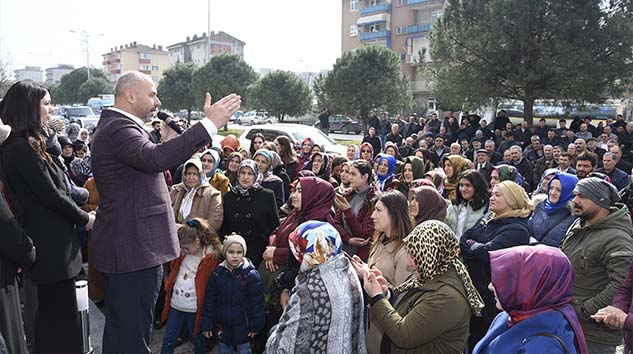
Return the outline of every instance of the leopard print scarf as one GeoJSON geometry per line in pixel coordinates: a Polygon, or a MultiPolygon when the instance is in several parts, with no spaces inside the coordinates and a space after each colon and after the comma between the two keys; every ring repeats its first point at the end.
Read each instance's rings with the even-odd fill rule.
{"type": "Polygon", "coordinates": [[[403,241],[408,251],[415,261],[419,277],[411,277],[401,285],[395,289],[396,293],[401,293],[414,288],[420,288],[427,282],[432,280],[451,269],[455,269],[462,281],[466,291],[467,297],[473,312],[476,316],[480,316],[484,305],[482,298],[474,286],[466,268],[459,258],[459,245],[457,239],[452,231],[445,223],[435,220],[429,220],[418,225],[403,241]]]}

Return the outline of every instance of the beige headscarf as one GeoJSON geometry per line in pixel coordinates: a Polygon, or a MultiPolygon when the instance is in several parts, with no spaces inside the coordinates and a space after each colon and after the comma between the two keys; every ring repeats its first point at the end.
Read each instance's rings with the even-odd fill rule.
{"type": "Polygon", "coordinates": [[[513,181],[506,180],[498,184],[497,186],[502,194],[506,202],[513,210],[497,215],[493,213],[492,219],[497,219],[515,217],[525,218],[529,217],[534,209],[534,205],[523,188],[513,181]]]}
{"type": "Polygon", "coordinates": [[[471,309],[476,316],[480,316],[484,305],[482,298],[474,286],[466,268],[459,258],[459,244],[452,230],[443,222],[435,220],[428,220],[418,225],[403,241],[406,248],[415,261],[420,278],[410,277],[401,285],[394,290],[397,294],[411,289],[422,287],[426,282],[430,281],[452,269],[456,270],[463,283],[471,309]]]}

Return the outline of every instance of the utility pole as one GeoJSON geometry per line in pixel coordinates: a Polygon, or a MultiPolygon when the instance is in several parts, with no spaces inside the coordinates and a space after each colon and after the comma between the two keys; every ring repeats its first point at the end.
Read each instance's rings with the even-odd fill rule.
{"type": "Polygon", "coordinates": [[[103,34],[94,33],[90,33],[85,30],[83,30],[80,32],[73,30],[68,31],[70,32],[78,35],[81,37],[82,51],[86,53],[86,58],[87,78],[89,81],[90,77],[90,69],[89,54],[90,50],[89,45],[89,41],[90,37],[101,36],[103,36],[103,34]]]}

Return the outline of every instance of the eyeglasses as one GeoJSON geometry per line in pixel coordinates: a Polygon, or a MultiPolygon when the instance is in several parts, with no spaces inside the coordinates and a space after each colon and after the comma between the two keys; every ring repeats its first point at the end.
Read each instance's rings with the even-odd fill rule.
{"type": "Polygon", "coordinates": [[[361,150],[362,153],[369,153],[372,151],[368,150],[361,150]]]}

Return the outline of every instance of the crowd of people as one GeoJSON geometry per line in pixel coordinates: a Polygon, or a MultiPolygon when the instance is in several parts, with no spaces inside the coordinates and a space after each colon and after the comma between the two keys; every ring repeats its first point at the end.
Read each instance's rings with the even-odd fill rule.
{"type": "Polygon", "coordinates": [[[152,121],[149,133],[143,124],[150,121],[160,105],[152,79],[138,72],[125,72],[116,84],[114,108],[104,110],[94,135],[51,117],[51,97],[46,87],[25,80],[13,84],[0,104],[0,175],[2,183],[0,210],[0,353],[80,353],[82,345],[75,298],[75,280],[83,273],[82,260],[88,262],[89,297],[103,308],[106,318],[103,353],[148,353],[152,328],[166,327],[161,353],[172,353],[177,345],[189,339],[199,354],[217,344],[220,353],[512,353],[614,353],[624,338],[625,354],[633,351],[633,242],[631,169],[633,122],[624,122],[621,116],[593,126],[590,118],[559,121],[558,127],[548,127],[544,119],[532,128],[525,121],[514,125],[502,110],[491,125],[476,115],[417,118],[370,114],[368,132],[360,145],[350,145],[345,156],[331,155],[308,137],[296,146],[283,135],[270,142],[261,134],[254,135],[247,148],[230,134],[214,145],[218,130],[240,106],[240,96],[229,95],[212,104],[208,93],[204,108],[206,118],[191,127],[183,120],[181,136],[161,121],[152,121]]]}

